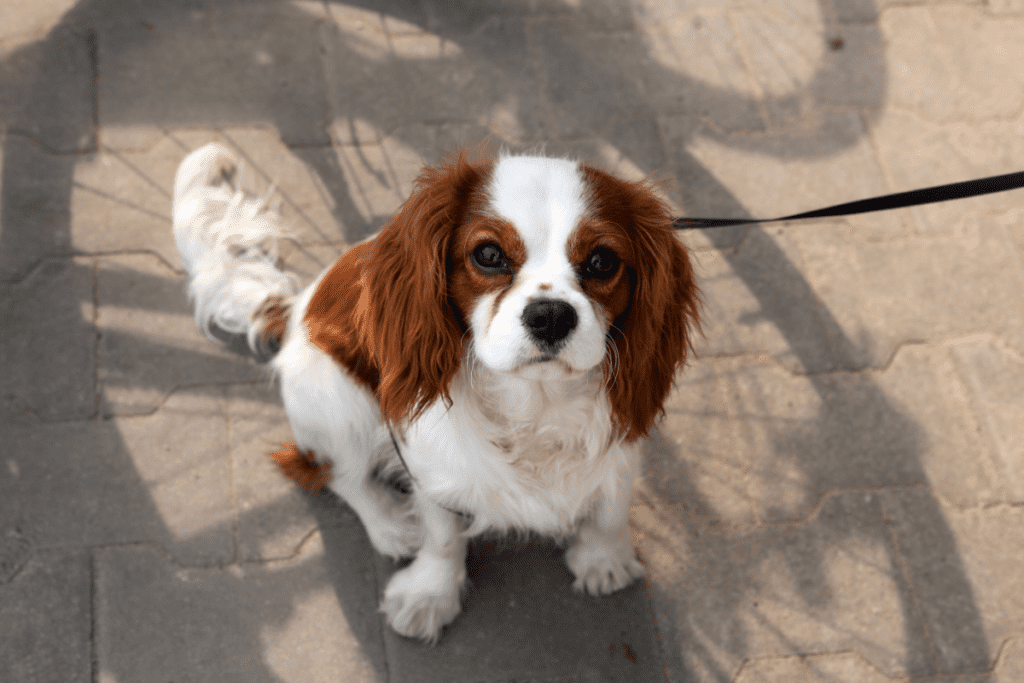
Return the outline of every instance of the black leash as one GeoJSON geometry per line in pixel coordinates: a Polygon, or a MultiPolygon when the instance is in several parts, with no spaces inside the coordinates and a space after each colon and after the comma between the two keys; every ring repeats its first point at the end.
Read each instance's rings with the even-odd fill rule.
{"type": "Polygon", "coordinates": [[[728,227],[729,226],[815,218],[846,216],[921,205],[967,198],[1016,189],[1024,187],[1024,171],[926,188],[855,201],[783,217],[764,219],[743,218],[739,219],[719,218],[678,218],[673,221],[674,227],[679,230],[728,227]]]}

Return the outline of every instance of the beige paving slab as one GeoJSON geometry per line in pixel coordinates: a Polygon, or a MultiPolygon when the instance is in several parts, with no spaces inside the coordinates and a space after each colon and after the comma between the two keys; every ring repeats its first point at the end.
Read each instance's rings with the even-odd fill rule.
{"type": "Polygon", "coordinates": [[[7,50],[41,39],[52,26],[58,23],[61,16],[76,4],[76,0],[10,0],[0,10],[0,25],[4,26],[0,34],[0,44],[7,50]]]}
{"type": "Polygon", "coordinates": [[[244,681],[248,683],[291,681],[386,681],[381,664],[381,643],[372,587],[367,593],[372,601],[347,601],[355,592],[336,594],[338,580],[355,581],[357,577],[340,575],[327,558],[319,537],[315,537],[291,561],[256,565],[246,564],[214,569],[181,569],[148,546],[104,549],[96,553],[96,653],[99,682],[139,680],[244,681]]]}
{"type": "MultiPolygon", "coordinates": [[[[796,243],[784,228],[772,228],[765,231],[754,229],[734,250],[699,250],[694,257],[703,304],[702,319],[703,337],[695,339],[696,356],[705,358],[743,354],[769,355],[794,372],[813,373],[832,370],[837,364],[827,326],[818,301],[800,271],[805,265],[796,243]]],[[[683,239],[689,244],[701,244],[703,237],[687,231],[683,239]]]]}
{"type": "Polygon", "coordinates": [[[912,342],[940,342],[982,332],[998,334],[1014,349],[1024,348],[1024,321],[1018,302],[1024,293],[1024,283],[1018,255],[1006,230],[993,220],[980,219],[975,227],[941,239],[909,240],[884,244],[845,239],[851,233],[826,226],[791,231],[802,247],[807,279],[833,318],[827,324],[838,326],[837,351],[845,368],[884,367],[900,345],[912,342]]]}
{"type": "Polygon", "coordinates": [[[94,282],[93,263],[90,258],[45,260],[22,281],[12,284],[0,284],[0,319],[4,331],[0,339],[0,372],[3,376],[0,398],[10,411],[45,421],[56,421],[89,418],[97,413],[96,361],[93,294],[94,282]]]}
{"type": "Polygon", "coordinates": [[[977,673],[991,670],[1004,642],[1024,631],[1024,607],[1019,589],[1023,576],[1019,558],[1024,550],[1024,526],[1021,508],[1005,506],[960,511],[937,504],[926,491],[886,492],[883,499],[886,516],[890,520],[906,566],[908,581],[912,584],[917,607],[927,620],[931,639],[937,648],[940,671],[948,673],[977,673]],[[945,523],[933,523],[940,516],[945,523]]]}
{"type": "MultiPolygon", "coordinates": [[[[915,113],[896,109],[886,111],[872,127],[871,136],[877,143],[881,162],[896,192],[1014,172],[1020,169],[1019,160],[1024,151],[1021,133],[1024,118],[1015,114],[1006,120],[992,117],[980,122],[935,123],[915,113]]],[[[917,207],[909,210],[915,231],[928,234],[954,234],[973,229],[987,216],[1018,211],[1024,201],[1024,193],[1016,190],[981,197],[917,207]]]]}
{"type": "Polygon", "coordinates": [[[893,680],[873,667],[857,653],[828,654],[762,659],[747,662],[736,679],[736,683],[815,683],[836,682],[859,683],[887,683],[893,680]]]}
{"type": "Polygon", "coordinates": [[[634,509],[633,519],[642,535],[641,546],[670,681],[709,681],[734,680],[746,661],[769,657],[802,656],[830,652],[854,652],[889,677],[923,675],[932,671],[930,646],[921,620],[912,607],[910,589],[902,577],[902,566],[883,517],[878,496],[867,492],[853,492],[830,497],[814,518],[803,524],[758,529],[743,533],[713,533],[690,527],[686,514],[668,500],[645,498],[634,509]]]}
{"type": "Polygon", "coordinates": [[[877,26],[870,24],[836,26],[828,15],[829,11],[813,3],[793,2],[777,2],[753,7],[745,7],[729,14],[736,28],[742,50],[763,101],[768,125],[772,127],[795,126],[803,120],[820,116],[823,106],[876,108],[883,104],[886,93],[886,68],[883,37],[877,26]]]}
{"type": "Polygon", "coordinates": [[[46,681],[60,681],[68,683],[85,683],[92,680],[91,606],[92,584],[91,560],[87,552],[78,551],[66,553],[46,553],[34,556],[10,583],[0,584],[0,676],[3,680],[24,683],[42,683],[46,681]]]}
{"type": "MultiPolygon", "coordinates": [[[[745,217],[770,218],[788,215],[888,193],[889,189],[863,120],[857,112],[829,110],[800,129],[755,135],[723,134],[708,123],[684,117],[659,118],[666,147],[672,158],[672,173],[679,185],[679,201],[685,210],[685,215],[733,218],[745,217]]],[[[872,239],[884,239],[905,232],[902,216],[897,211],[856,216],[845,219],[856,233],[872,239]]],[[[706,235],[696,235],[704,245],[724,246],[733,242],[722,240],[722,231],[706,235]]]]}
{"type": "Polygon", "coordinates": [[[97,280],[100,381],[106,415],[140,415],[153,413],[175,388],[194,385],[256,381],[267,378],[267,369],[252,358],[238,353],[218,342],[206,339],[198,332],[185,291],[185,278],[172,271],[160,260],[149,254],[129,254],[98,258],[97,280]]]}
{"type": "Polygon", "coordinates": [[[670,12],[662,18],[658,8],[661,4],[648,3],[644,8],[645,43],[647,51],[645,67],[638,71],[652,110],[663,115],[703,116],[721,131],[758,131],[764,129],[765,124],[759,104],[761,93],[748,68],[730,16],[723,12],[704,12],[697,14],[670,12]]]}
{"type": "Polygon", "coordinates": [[[1019,427],[1024,411],[1024,363],[1019,355],[992,339],[952,346],[951,352],[957,367],[964,378],[967,393],[989,445],[994,467],[999,477],[999,485],[1003,490],[1003,499],[1015,503],[1024,502],[1024,446],[1019,427]]]}

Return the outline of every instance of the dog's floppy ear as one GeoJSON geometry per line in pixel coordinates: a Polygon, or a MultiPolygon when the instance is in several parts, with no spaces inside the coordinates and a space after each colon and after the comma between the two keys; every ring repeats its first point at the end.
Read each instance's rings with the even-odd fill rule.
{"type": "Polygon", "coordinates": [[[619,435],[629,440],[645,436],[660,413],[674,380],[675,373],[692,350],[692,333],[699,330],[700,297],[687,249],[677,238],[668,206],[655,195],[648,183],[623,181],[588,167],[584,172],[594,188],[599,212],[608,220],[618,225],[629,236],[634,266],[629,269],[632,290],[629,309],[614,322],[616,330],[612,337],[617,353],[606,360],[604,369],[614,428],[619,435]]]}
{"type": "Polygon", "coordinates": [[[415,417],[439,397],[450,404],[449,386],[460,366],[463,353],[463,332],[449,301],[447,256],[453,232],[478,198],[491,167],[490,162],[471,162],[464,151],[439,166],[426,168],[415,182],[413,192],[395,217],[372,243],[373,251],[365,261],[365,282],[372,304],[366,312],[365,325],[380,372],[377,394],[383,418],[391,424],[415,417]]]}

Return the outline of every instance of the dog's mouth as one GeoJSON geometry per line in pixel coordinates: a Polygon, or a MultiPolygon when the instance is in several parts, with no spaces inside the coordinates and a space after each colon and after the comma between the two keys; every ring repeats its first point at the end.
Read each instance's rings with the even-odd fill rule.
{"type": "Polygon", "coordinates": [[[556,355],[547,353],[528,359],[522,365],[527,366],[556,361],[557,359],[556,355]]]}

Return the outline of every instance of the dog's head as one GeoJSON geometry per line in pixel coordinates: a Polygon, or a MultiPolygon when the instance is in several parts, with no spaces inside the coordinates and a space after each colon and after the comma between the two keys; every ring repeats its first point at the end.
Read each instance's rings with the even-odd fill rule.
{"type": "Polygon", "coordinates": [[[423,171],[409,200],[374,242],[373,255],[364,261],[364,277],[372,305],[366,316],[380,373],[378,396],[384,417],[394,423],[413,416],[439,398],[449,401],[448,387],[468,356],[495,372],[544,381],[566,380],[602,369],[616,434],[630,440],[646,434],[662,407],[678,366],[685,361],[697,321],[698,295],[687,251],[675,236],[668,210],[645,183],[630,183],[573,161],[535,156],[502,156],[493,160],[471,161],[462,153],[454,161],[423,171]]]}

